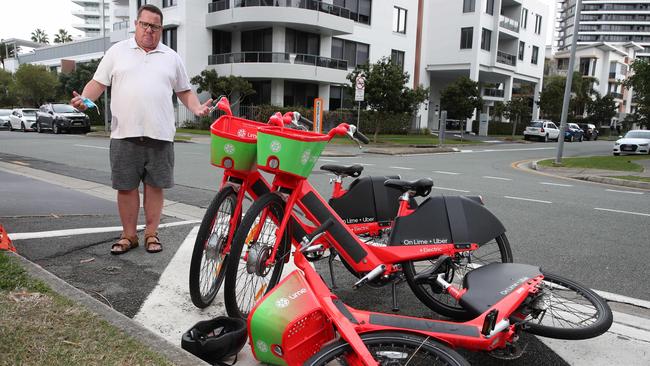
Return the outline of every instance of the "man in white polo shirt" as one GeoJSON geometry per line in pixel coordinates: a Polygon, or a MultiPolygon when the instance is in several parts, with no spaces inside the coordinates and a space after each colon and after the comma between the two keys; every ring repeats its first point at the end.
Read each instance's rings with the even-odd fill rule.
{"type": "Polygon", "coordinates": [[[163,250],[157,233],[163,206],[163,189],[173,187],[174,143],[175,125],[172,101],[172,92],[197,116],[208,115],[212,99],[202,104],[192,90],[182,61],[177,53],[160,42],[163,16],[161,10],[152,5],[143,5],[138,11],[134,38],[118,42],[107,51],[91,81],[85,86],[81,95],[75,92],[70,105],[85,110],[84,98],[95,100],[111,85],[111,130],[110,155],[112,187],[118,191],[117,200],[123,231],[118,241],[112,245],[111,254],[122,254],[138,246],[137,223],[140,201],[138,190],[141,180],[144,184],[144,207],[146,222],[144,237],[146,251],[154,253],[163,250]]]}

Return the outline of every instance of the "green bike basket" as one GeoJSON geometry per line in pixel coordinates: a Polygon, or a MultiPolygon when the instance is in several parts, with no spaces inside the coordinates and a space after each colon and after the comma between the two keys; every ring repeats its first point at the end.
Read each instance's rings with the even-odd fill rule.
{"type": "Polygon", "coordinates": [[[228,115],[224,115],[217,119],[211,126],[211,163],[216,166],[226,169],[230,169],[240,171],[249,171],[254,167],[257,148],[256,145],[258,128],[266,126],[266,124],[228,115]]]}
{"type": "Polygon", "coordinates": [[[260,128],[257,137],[257,164],[259,168],[265,171],[273,173],[282,172],[305,178],[309,176],[320,155],[331,137],[327,135],[309,131],[295,130],[287,128],[271,126],[260,128]]]}

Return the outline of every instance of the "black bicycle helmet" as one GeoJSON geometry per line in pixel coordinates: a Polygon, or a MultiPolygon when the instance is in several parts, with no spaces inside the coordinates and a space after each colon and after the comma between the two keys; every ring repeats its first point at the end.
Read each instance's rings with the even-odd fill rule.
{"type": "Polygon", "coordinates": [[[244,346],[247,340],[247,326],[245,320],[238,318],[222,316],[210,320],[197,322],[193,327],[183,334],[181,342],[182,348],[209,363],[214,364],[223,359],[236,355],[244,346]]]}

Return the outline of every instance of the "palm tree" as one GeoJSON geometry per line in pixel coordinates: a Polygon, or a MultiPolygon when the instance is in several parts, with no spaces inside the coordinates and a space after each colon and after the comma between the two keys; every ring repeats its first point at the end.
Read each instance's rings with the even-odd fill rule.
{"type": "Polygon", "coordinates": [[[73,40],[71,35],[69,35],[67,31],[64,29],[59,29],[57,34],[55,34],[54,39],[54,43],[63,43],[70,42],[73,40]]]}
{"type": "Polygon", "coordinates": [[[44,31],[39,28],[35,29],[31,34],[31,40],[38,43],[49,44],[49,40],[47,35],[44,31]]]}

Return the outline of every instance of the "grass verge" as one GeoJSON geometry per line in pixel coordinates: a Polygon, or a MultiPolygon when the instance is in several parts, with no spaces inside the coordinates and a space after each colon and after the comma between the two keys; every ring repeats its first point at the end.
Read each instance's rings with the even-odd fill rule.
{"type": "Polygon", "coordinates": [[[77,304],[53,292],[43,283],[28,276],[19,263],[4,252],[0,252],[0,355],[0,365],[172,365],[169,361],[77,304]]]}
{"type": "MultiPolygon", "coordinates": [[[[634,161],[644,159],[650,159],[650,156],[595,156],[591,157],[569,158],[563,158],[562,161],[561,167],[571,168],[594,169],[621,171],[642,172],[643,168],[641,165],[634,163],[634,161]]],[[[538,165],[545,167],[555,167],[554,159],[548,159],[538,162],[538,165]]]]}

